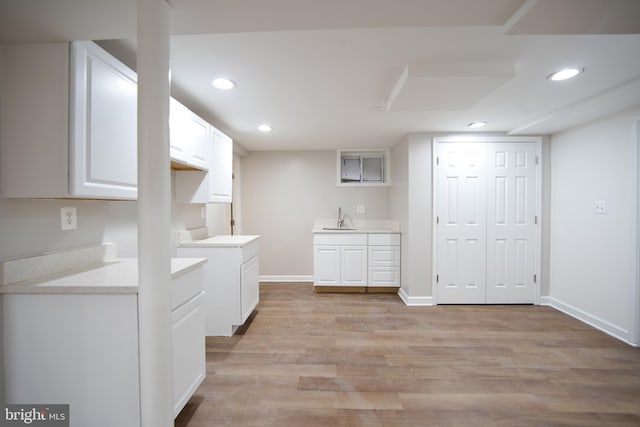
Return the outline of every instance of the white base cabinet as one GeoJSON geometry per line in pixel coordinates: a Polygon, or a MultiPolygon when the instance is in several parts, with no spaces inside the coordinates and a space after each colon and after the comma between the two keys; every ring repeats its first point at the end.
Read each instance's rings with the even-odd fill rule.
{"type": "Polygon", "coordinates": [[[205,315],[205,336],[232,336],[238,327],[244,324],[259,302],[259,284],[258,280],[259,266],[259,241],[255,239],[241,246],[206,246],[206,243],[199,247],[187,246],[178,247],[177,252],[179,257],[194,258],[207,258],[208,262],[204,266],[205,288],[205,295],[203,308],[205,315]]]}
{"type": "Polygon", "coordinates": [[[380,287],[400,287],[400,233],[316,233],[314,237],[314,286],[357,286],[380,287]]]}
{"type": "Polygon", "coordinates": [[[70,427],[92,426],[97,427],[140,427],[137,294],[105,295],[71,294],[4,294],[3,299],[5,402],[18,404],[33,403],[70,404],[70,427]]]}
{"type": "Polygon", "coordinates": [[[367,234],[315,234],[314,239],[314,284],[328,286],[367,286],[367,234]]]}
{"type": "MultiPolygon", "coordinates": [[[[70,427],[140,427],[140,388],[138,310],[138,295],[134,286],[137,276],[137,263],[133,268],[118,262],[123,268],[91,276],[90,281],[73,282],[73,277],[67,284],[69,292],[44,290],[40,293],[5,293],[0,295],[3,342],[2,352],[4,379],[4,402],[18,404],[70,404],[70,427]],[[112,281],[126,284],[124,293],[107,293],[99,288],[112,281]],[[89,291],[79,291],[85,287],[93,288],[89,291]]],[[[203,300],[203,268],[198,266],[174,273],[171,280],[174,417],[179,413],[205,378],[206,372],[203,300]]]]}

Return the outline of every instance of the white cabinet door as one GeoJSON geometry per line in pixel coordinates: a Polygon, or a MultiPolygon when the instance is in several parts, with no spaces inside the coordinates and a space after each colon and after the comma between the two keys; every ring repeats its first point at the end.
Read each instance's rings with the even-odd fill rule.
{"type": "Polygon", "coordinates": [[[211,156],[209,175],[209,201],[213,202],[232,203],[232,185],[233,173],[232,169],[233,159],[233,141],[229,137],[212,127],[211,156]]]}
{"type": "Polygon", "coordinates": [[[204,170],[209,170],[209,162],[208,162],[211,142],[210,126],[206,121],[193,113],[191,113],[187,125],[187,132],[189,136],[189,148],[187,162],[194,167],[204,170]]]}
{"type": "Polygon", "coordinates": [[[69,404],[71,409],[71,426],[121,427],[140,427],[139,359],[138,344],[138,299],[136,294],[3,294],[4,382],[5,402],[57,402],[69,404]]]}
{"type": "Polygon", "coordinates": [[[71,58],[70,135],[70,196],[75,197],[85,197],[137,199],[137,91],[136,74],[130,69],[92,42],[73,42],[71,46],[71,58]]]}
{"type": "Polygon", "coordinates": [[[206,368],[206,353],[205,346],[204,315],[202,307],[204,291],[172,312],[173,348],[173,380],[174,418],[180,412],[205,378],[206,368]]]}
{"type": "Polygon", "coordinates": [[[340,281],[340,273],[341,255],[340,246],[336,245],[318,245],[314,247],[314,284],[319,285],[337,285],[340,281]]]}
{"type": "Polygon", "coordinates": [[[205,171],[209,169],[209,156],[211,140],[210,126],[205,120],[201,118],[175,99],[171,97],[170,102],[170,116],[169,120],[170,134],[170,157],[177,169],[197,169],[205,171]]]}
{"type": "Polygon", "coordinates": [[[169,123],[170,143],[170,157],[172,161],[186,165],[188,162],[188,151],[185,133],[184,130],[189,119],[189,110],[177,100],[173,98],[170,98],[170,110],[169,123]]]}
{"type": "Polygon", "coordinates": [[[240,279],[241,283],[241,323],[244,324],[244,323],[257,305],[259,301],[259,256],[257,255],[241,265],[240,279]]]}
{"type": "Polygon", "coordinates": [[[367,286],[367,246],[341,246],[341,277],[340,284],[351,286],[367,286]]]}

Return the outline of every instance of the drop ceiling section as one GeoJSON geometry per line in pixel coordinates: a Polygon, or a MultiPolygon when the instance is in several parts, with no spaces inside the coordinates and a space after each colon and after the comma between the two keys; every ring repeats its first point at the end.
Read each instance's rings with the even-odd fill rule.
{"type": "MultiPolygon", "coordinates": [[[[467,132],[472,121],[487,121],[482,132],[503,132],[515,134],[553,132],[640,105],[640,0],[328,0],[320,2],[313,0],[170,0],[172,29],[171,50],[172,94],[249,150],[288,150],[391,147],[411,132],[467,132]],[[545,77],[565,66],[585,67],[585,72],[569,82],[550,82],[545,77]],[[213,78],[222,74],[238,83],[232,91],[218,91],[210,84],[213,78]],[[266,135],[256,129],[262,123],[268,123],[275,129],[266,135]]],[[[118,50],[135,63],[135,0],[112,0],[107,11],[102,3],[83,0],[9,0],[0,2],[0,42],[97,39],[118,57],[118,50]]]]}

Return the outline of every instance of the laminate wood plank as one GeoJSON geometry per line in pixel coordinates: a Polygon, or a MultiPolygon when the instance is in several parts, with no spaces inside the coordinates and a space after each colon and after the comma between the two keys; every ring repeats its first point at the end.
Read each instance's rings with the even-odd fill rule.
{"type": "Polygon", "coordinates": [[[443,426],[449,427],[498,426],[640,426],[640,351],[549,307],[531,306],[456,306],[406,307],[395,294],[345,294],[315,293],[311,284],[261,284],[260,303],[248,322],[232,337],[207,337],[207,377],[176,420],[175,427],[228,426],[443,426]]]}

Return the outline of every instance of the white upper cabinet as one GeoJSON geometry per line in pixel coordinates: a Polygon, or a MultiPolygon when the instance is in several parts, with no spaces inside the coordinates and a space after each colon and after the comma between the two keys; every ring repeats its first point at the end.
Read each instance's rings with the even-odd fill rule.
{"type": "Polygon", "coordinates": [[[26,198],[62,198],[135,199],[137,195],[136,177],[137,151],[136,76],[132,71],[92,42],[75,42],[71,44],[66,43],[7,45],[1,47],[0,110],[0,148],[1,192],[3,197],[26,198]]]}
{"type": "Polygon", "coordinates": [[[207,171],[209,167],[208,163],[211,140],[210,125],[205,121],[172,97],[170,100],[170,118],[169,122],[170,130],[170,154],[172,165],[175,169],[185,169],[189,170],[196,169],[207,171]]]}
{"type": "Polygon", "coordinates": [[[183,170],[177,170],[175,177],[175,198],[178,203],[232,203],[232,181],[233,143],[232,139],[209,124],[209,132],[210,138],[207,142],[207,167],[205,171],[183,170]]]}
{"type": "Polygon", "coordinates": [[[213,138],[211,148],[211,167],[209,173],[208,183],[209,187],[209,202],[213,202],[232,203],[232,185],[233,173],[232,169],[233,155],[233,143],[231,138],[216,129],[212,127],[213,138]]]}
{"type": "Polygon", "coordinates": [[[77,197],[91,197],[136,199],[137,193],[137,74],[92,42],[73,42],[71,46],[70,146],[70,195],[77,197]]]}

